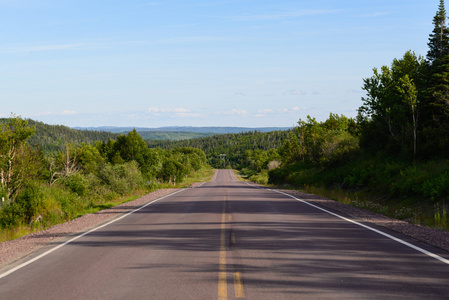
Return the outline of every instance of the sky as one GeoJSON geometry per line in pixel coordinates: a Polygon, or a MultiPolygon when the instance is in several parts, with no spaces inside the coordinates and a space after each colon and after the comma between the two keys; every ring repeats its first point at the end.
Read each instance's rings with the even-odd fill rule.
{"type": "Polygon", "coordinates": [[[408,49],[425,58],[429,33],[433,30],[432,20],[438,10],[439,0],[176,0],[0,0],[0,117],[8,117],[13,114],[47,123],[71,126],[134,126],[139,127],[196,126],[283,127],[295,126],[299,119],[305,120],[308,115],[322,122],[332,113],[355,117],[364,97],[363,79],[373,76],[373,68],[391,64],[394,58],[401,58],[408,49]]]}

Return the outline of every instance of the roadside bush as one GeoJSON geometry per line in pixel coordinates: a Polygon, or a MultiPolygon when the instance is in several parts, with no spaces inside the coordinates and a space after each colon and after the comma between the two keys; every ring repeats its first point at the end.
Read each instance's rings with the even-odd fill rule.
{"type": "Polygon", "coordinates": [[[20,204],[16,203],[12,203],[10,204],[6,204],[1,207],[0,212],[0,228],[12,228],[17,226],[23,223],[23,217],[25,213],[25,210],[20,204]]]}
{"type": "Polygon", "coordinates": [[[120,194],[122,196],[135,190],[144,187],[145,181],[139,169],[137,162],[133,161],[125,163],[118,165],[105,165],[99,173],[99,177],[104,184],[113,192],[120,194]]]}
{"type": "Polygon", "coordinates": [[[421,189],[424,196],[434,202],[435,201],[441,199],[445,199],[449,200],[449,173],[444,173],[437,177],[427,179],[423,184],[421,189]]]}
{"type": "Polygon", "coordinates": [[[83,175],[80,173],[76,173],[63,178],[60,182],[61,184],[67,187],[73,192],[79,196],[84,196],[90,194],[90,183],[88,179],[83,175]]]}

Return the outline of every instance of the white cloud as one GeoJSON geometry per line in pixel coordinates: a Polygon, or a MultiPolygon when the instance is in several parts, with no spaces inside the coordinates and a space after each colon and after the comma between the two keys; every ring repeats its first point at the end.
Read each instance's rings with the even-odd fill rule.
{"type": "Polygon", "coordinates": [[[187,113],[191,112],[191,110],[180,107],[178,108],[163,108],[151,107],[146,111],[149,113],[187,113]]]}
{"type": "Polygon", "coordinates": [[[77,114],[77,112],[75,111],[63,110],[61,114],[64,115],[70,115],[77,114]]]}
{"type": "Polygon", "coordinates": [[[297,107],[287,108],[282,108],[277,111],[280,113],[294,113],[299,111],[303,111],[307,109],[303,107],[301,107],[295,106],[297,107]]]}
{"type": "Polygon", "coordinates": [[[202,115],[191,111],[190,109],[182,108],[183,107],[173,108],[162,108],[152,107],[148,108],[147,113],[150,113],[156,115],[168,114],[171,117],[179,117],[183,118],[192,117],[201,117],[202,115]]]}
{"type": "Polygon", "coordinates": [[[232,115],[242,115],[247,114],[249,113],[245,110],[233,109],[232,110],[224,112],[223,113],[223,114],[232,115]]]}
{"type": "Polygon", "coordinates": [[[297,90],[290,90],[286,92],[288,93],[286,94],[295,96],[302,95],[306,95],[306,93],[304,91],[296,89],[297,90]]]}
{"type": "Polygon", "coordinates": [[[176,113],[175,115],[176,117],[185,118],[193,118],[200,117],[203,115],[196,113],[176,113]]]}
{"type": "Polygon", "coordinates": [[[264,114],[271,113],[275,112],[271,109],[259,109],[258,112],[260,114],[264,114]]]}

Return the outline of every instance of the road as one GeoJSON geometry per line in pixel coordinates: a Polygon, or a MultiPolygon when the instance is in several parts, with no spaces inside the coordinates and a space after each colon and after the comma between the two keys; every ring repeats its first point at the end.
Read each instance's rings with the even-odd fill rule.
{"type": "Polygon", "coordinates": [[[14,272],[0,274],[0,299],[273,299],[449,299],[449,253],[420,243],[401,235],[371,226],[410,244],[406,245],[369,229],[358,225],[275,191],[259,188],[236,180],[231,170],[220,170],[214,180],[196,188],[185,189],[149,205],[117,221],[83,236],[45,255],[50,248],[43,249],[32,257],[43,256],[26,265],[19,265],[14,272]]]}

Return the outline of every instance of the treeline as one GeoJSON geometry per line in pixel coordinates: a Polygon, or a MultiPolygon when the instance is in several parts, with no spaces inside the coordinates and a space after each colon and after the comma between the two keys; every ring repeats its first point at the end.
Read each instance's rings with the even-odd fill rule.
{"type": "MultiPolygon", "coordinates": [[[[35,133],[28,139],[28,143],[32,146],[38,146],[46,154],[54,154],[63,149],[67,143],[78,145],[83,143],[88,144],[94,144],[98,141],[106,142],[110,139],[115,140],[119,134],[103,131],[76,130],[62,125],[50,125],[30,119],[27,119],[28,125],[35,129],[35,133]]],[[[4,118],[0,120],[0,124],[8,124],[9,119],[4,118]]]]}
{"type": "MultiPolygon", "coordinates": [[[[258,153],[265,157],[265,151],[271,151],[271,155],[276,156],[275,149],[279,148],[290,135],[290,130],[282,131],[263,132],[253,131],[235,134],[230,134],[216,135],[209,137],[174,142],[170,141],[147,141],[149,148],[175,149],[179,147],[191,147],[201,149],[206,154],[208,163],[215,168],[229,167],[238,169],[247,165],[247,158],[252,153],[258,153]],[[224,161],[220,159],[220,154],[226,154],[224,161]]],[[[268,164],[265,160],[262,164],[268,164]]]]}
{"type": "Polygon", "coordinates": [[[0,139],[0,217],[1,240],[11,238],[21,228],[43,228],[60,222],[69,220],[85,212],[105,204],[138,192],[144,193],[156,188],[165,183],[180,183],[188,176],[193,174],[206,166],[206,156],[201,150],[192,148],[179,148],[171,150],[149,149],[145,142],[135,130],[125,135],[118,135],[116,140],[98,141],[94,144],[88,143],[66,143],[63,150],[52,155],[46,154],[38,147],[33,147],[27,142],[35,132],[36,128],[29,125],[27,121],[15,116],[1,124],[0,139]]]}
{"type": "Polygon", "coordinates": [[[176,141],[192,139],[206,137],[211,136],[216,134],[214,133],[193,132],[183,131],[138,131],[138,132],[142,137],[145,140],[161,140],[176,141]]]}

